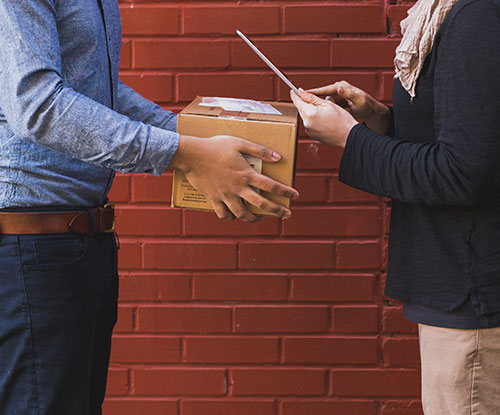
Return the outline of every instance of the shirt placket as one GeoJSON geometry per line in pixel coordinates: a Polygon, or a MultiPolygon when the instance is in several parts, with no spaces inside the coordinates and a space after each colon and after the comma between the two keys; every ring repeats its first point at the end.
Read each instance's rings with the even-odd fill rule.
{"type": "Polygon", "coordinates": [[[97,0],[99,3],[102,15],[104,25],[106,40],[106,48],[108,60],[109,67],[109,71],[111,90],[111,107],[114,108],[115,106],[115,86],[117,83],[114,67],[114,56],[113,51],[115,50],[113,47],[114,37],[114,30],[112,14],[110,8],[109,0],[97,0]]]}

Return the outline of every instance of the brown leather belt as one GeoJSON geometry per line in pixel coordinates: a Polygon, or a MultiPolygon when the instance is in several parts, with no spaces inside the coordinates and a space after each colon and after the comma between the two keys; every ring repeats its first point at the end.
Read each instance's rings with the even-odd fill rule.
{"type": "MultiPolygon", "coordinates": [[[[71,233],[88,234],[90,229],[90,216],[88,211],[84,210],[80,211],[42,212],[0,212],[0,234],[44,234],[71,233]]],[[[114,208],[111,204],[106,206],[92,209],[94,218],[93,222],[93,232],[97,233],[110,232],[114,232],[114,208]]]]}

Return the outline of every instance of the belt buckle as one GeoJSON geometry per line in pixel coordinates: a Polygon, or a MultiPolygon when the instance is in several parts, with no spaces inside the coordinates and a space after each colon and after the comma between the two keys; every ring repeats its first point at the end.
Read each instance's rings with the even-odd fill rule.
{"type": "MultiPolygon", "coordinates": [[[[105,233],[115,233],[115,218],[113,214],[113,218],[112,227],[109,229],[104,230],[105,233]]],[[[114,211],[114,204],[110,203],[106,203],[103,207],[105,210],[108,209],[113,209],[114,211]]]]}

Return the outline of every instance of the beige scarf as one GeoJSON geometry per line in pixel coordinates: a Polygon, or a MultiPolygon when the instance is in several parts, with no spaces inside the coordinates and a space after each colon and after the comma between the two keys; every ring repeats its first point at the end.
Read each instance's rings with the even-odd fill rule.
{"type": "Polygon", "coordinates": [[[415,91],[417,80],[422,69],[423,65],[425,59],[432,49],[434,38],[441,24],[453,6],[459,0],[418,0],[416,4],[408,11],[408,17],[401,22],[402,40],[396,50],[396,56],[394,60],[396,72],[395,77],[400,79],[401,84],[410,95],[412,99],[415,97],[415,91]]]}

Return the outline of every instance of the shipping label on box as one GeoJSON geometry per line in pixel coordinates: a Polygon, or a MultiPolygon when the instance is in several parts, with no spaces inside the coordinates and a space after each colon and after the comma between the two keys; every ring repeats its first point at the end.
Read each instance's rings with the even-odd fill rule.
{"type": "MultiPolygon", "coordinates": [[[[293,104],[276,102],[260,102],[249,100],[242,100],[227,98],[206,98],[198,97],[179,114],[177,128],[178,134],[205,138],[209,138],[218,135],[229,135],[243,138],[256,143],[263,145],[280,154],[282,158],[277,162],[267,162],[251,157],[246,157],[251,166],[263,174],[277,181],[289,186],[293,186],[294,180],[296,153],[298,113],[293,104]]],[[[214,210],[205,196],[191,185],[182,172],[175,169],[172,190],[172,206],[176,207],[209,211],[214,210]]],[[[289,199],[262,191],[263,196],[289,208],[290,203],[289,199]]],[[[249,210],[257,214],[271,215],[253,206],[248,204],[249,210]]]]}

